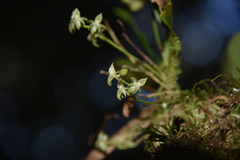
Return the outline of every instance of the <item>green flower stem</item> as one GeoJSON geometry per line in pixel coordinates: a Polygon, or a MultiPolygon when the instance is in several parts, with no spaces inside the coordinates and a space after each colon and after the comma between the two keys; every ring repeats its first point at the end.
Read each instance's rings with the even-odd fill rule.
{"type": "Polygon", "coordinates": [[[134,56],[126,50],[125,49],[120,47],[115,43],[104,35],[105,34],[100,34],[99,38],[105,41],[111,45],[115,48],[122,52],[123,53],[134,63],[136,63],[139,59],[138,58],[134,56]]]}
{"type": "Polygon", "coordinates": [[[120,81],[129,86],[130,83],[126,82],[125,80],[121,78],[120,80],[119,78],[120,81]]]}
{"type": "MultiPolygon", "coordinates": [[[[99,37],[100,39],[105,41],[111,45],[115,48],[122,52],[124,54],[129,58],[132,63],[135,63],[140,60],[138,58],[134,56],[126,50],[125,49],[118,46],[118,45],[108,38],[103,34],[102,33],[99,37]]],[[[151,72],[157,76],[161,81],[166,82],[166,80],[164,80],[160,74],[150,65],[146,63],[143,63],[144,67],[148,69],[151,72]]]]}
{"type": "Polygon", "coordinates": [[[142,100],[137,98],[132,95],[130,96],[133,98],[135,98],[133,99],[144,104],[160,104],[157,102],[151,102],[142,100]]]}
{"type": "Polygon", "coordinates": [[[89,25],[82,25],[81,27],[88,29],[89,29],[89,25]]]}

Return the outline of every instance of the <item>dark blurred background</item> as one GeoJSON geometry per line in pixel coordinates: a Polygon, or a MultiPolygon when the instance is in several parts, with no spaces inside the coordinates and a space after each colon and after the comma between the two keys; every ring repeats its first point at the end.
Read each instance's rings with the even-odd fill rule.
{"type": "MultiPolygon", "coordinates": [[[[93,20],[98,13],[103,12],[104,17],[108,19],[113,26],[117,26],[112,10],[117,6],[126,7],[118,0],[66,1],[62,0],[54,1],[33,1],[14,0],[5,2],[0,7],[0,125],[0,159],[7,160],[69,160],[82,159],[93,147],[87,145],[87,140],[90,134],[97,130],[105,114],[121,111],[122,102],[117,100],[115,96],[116,88],[107,86],[106,82],[107,76],[98,74],[101,69],[107,70],[114,58],[121,55],[105,43],[100,42],[101,48],[94,48],[86,38],[88,31],[83,29],[71,35],[68,30],[68,25],[72,11],[77,7],[83,16],[93,20]]],[[[207,78],[212,78],[221,72],[220,66],[226,55],[226,47],[229,41],[240,29],[240,0],[174,0],[174,29],[182,43],[182,65],[183,73],[180,77],[179,82],[183,89],[189,88],[200,79],[207,78]]],[[[152,29],[148,22],[151,18],[150,6],[146,5],[142,10],[133,14],[142,30],[148,34],[149,42],[154,46],[152,29]]],[[[166,35],[164,27],[160,31],[161,35],[166,35]]],[[[120,122],[126,122],[125,118],[120,118],[120,122]]],[[[114,125],[116,131],[117,125],[114,125]]],[[[115,29],[120,32],[119,28],[115,29]]]]}

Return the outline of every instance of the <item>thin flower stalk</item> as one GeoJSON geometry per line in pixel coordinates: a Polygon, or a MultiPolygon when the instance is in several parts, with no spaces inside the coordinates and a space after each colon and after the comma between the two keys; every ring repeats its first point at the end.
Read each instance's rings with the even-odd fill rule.
{"type": "MultiPolygon", "coordinates": [[[[120,47],[115,43],[103,34],[102,33],[99,37],[100,39],[105,41],[111,45],[115,48],[117,49],[126,55],[132,63],[136,63],[140,60],[138,58],[134,56],[126,50],[120,47]]],[[[164,79],[161,75],[164,73],[160,74],[158,74],[160,73],[156,71],[152,66],[147,63],[142,63],[144,66],[146,68],[160,79],[161,81],[166,82],[165,77],[164,79]]]]}

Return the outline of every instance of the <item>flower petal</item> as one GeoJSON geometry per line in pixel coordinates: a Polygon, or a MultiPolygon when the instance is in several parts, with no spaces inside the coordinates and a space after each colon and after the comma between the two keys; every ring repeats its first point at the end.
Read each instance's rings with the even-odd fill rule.
{"type": "Polygon", "coordinates": [[[91,28],[91,31],[90,31],[92,35],[97,31],[97,26],[93,25],[91,28]]]}
{"type": "Polygon", "coordinates": [[[80,16],[80,10],[79,12],[78,8],[75,8],[72,13],[71,18],[72,19],[76,17],[77,16],[81,17],[80,16]]]}
{"type": "Polygon", "coordinates": [[[75,21],[75,25],[78,30],[81,28],[81,22],[79,21],[75,21]]]}
{"type": "Polygon", "coordinates": [[[69,24],[68,28],[70,33],[74,33],[72,32],[75,31],[75,27],[74,23],[69,23],[69,24]]]}
{"type": "Polygon", "coordinates": [[[100,46],[97,42],[97,39],[93,39],[92,42],[92,43],[95,47],[99,47],[100,46]]]}
{"type": "Polygon", "coordinates": [[[122,94],[121,90],[117,90],[117,98],[120,100],[122,100],[122,94]]]}
{"type": "Polygon", "coordinates": [[[132,83],[136,83],[137,82],[135,77],[130,77],[130,79],[134,82],[132,83]]]}
{"type": "Polygon", "coordinates": [[[110,75],[111,74],[115,74],[116,73],[113,63],[112,63],[108,71],[110,75]]]}
{"type": "Polygon", "coordinates": [[[136,93],[140,88],[139,87],[135,85],[131,85],[128,89],[128,92],[132,94],[136,93]]]}
{"type": "Polygon", "coordinates": [[[110,86],[112,86],[112,82],[113,78],[110,74],[108,77],[107,84],[110,86]]]}
{"type": "Polygon", "coordinates": [[[139,86],[143,86],[146,82],[148,78],[143,78],[139,80],[138,81],[139,86]]]}
{"type": "Polygon", "coordinates": [[[95,21],[99,23],[102,21],[102,13],[98,14],[95,18],[95,21]]]}

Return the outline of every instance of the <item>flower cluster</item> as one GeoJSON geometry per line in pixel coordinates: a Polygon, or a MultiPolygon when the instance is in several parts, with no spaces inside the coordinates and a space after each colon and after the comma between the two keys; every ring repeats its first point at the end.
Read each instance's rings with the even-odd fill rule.
{"type": "Polygon", "coordinates": [[[106,30],[106,26],[102,24],[101,25],[102,19],[102,13],[96,16],[94,20],[88,20],[87,18],[83,17],[81,17],[80,11],[76,8],[77,9],[73,10],[70,21],[69,25],[68,29],[69,28],[70,33],[72,33],[76,30],[74,29],[80,30],[81,26],[82,27],[89,29],[90,31],[89,35],[87,37],[88,40],[91,41],[92,41],[92,43],[95,47],[99,47],[99,45],[97,43],[97,39],[100,35],[102,32],[106,30]]]}
{"type": "Polygon", "coordinates": [[[112,86],[112,83],[111,83],[113,79],[117,79],[118,80],[117,87],[118,88],[117,93],[117,98],[120,100],[124,98],[128,95],[128,96],[131,95],[135,94],[137,92],[141,92],[141,87],[146,83],[147,79],[148,78],[145,78],[139,79],[137,82],[136,78],[132,77],[131,76],[132,83],[130,83],[130,84],[124,81],[121,77],[122,76],[126,75],[128,71],[128,69],[121,69],[120,71],[116,71],[114,67],[113,62],[110,67],[108,72],[109,74],[107,82],[109,86],[112,86]]]}
{"type": "MultiPolygon", "coordinates": [[[[103,18],[102,13],[98,14],[95,18],[94,20],[89,20],[85,17],[81,17],[80,11],[77,8],[73,10],[70,21],[69,25],[69,29],[70,33],[73,33],[76,29],[79,30],[82,28],[86,28],[90,31],[89,35],[87,37],[88,40],[92,42],[92,43],[95,47],[99,47],[98,43],[97,42],[98,38],[103,39],[105,39],[102,37],[105,37],[103,33],[107,28],[105,25],[101,24],[103,18]]],[[[111,65],[108,72],[109,74],[108,78],[107,83],[110,87],[112,85],[112,81],[113,79],[117,79],[118,81],[117,86],[118,90],[117,91],[117,98],[120,100],[126,97],[127,96],[131,96],[136,93],[141,91],[141,87],[146,83],[147,79],[148,78],[143,78],[137,81],[135,77],[131,77],[132,83],[127,83],[127,82],[123,80],[121,76],[125,76],[127,74],[128,70],[129,69],[121,69],[120,71],[116,71],[113,64],[111,64],[111,65]]]]}

